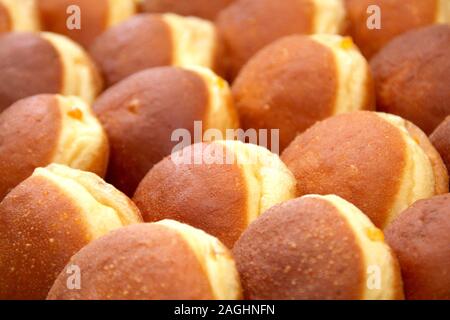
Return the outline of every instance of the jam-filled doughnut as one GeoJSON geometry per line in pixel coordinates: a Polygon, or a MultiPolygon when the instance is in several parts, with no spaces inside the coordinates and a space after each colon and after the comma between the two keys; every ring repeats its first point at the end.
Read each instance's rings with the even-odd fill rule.
{"type": "MultiPolygon", "coordinates": [[[[233,105],[230,90],[227,83],[208,69],[199,67],[184,69],[173,67],[162,67],[146,70],[131,76],[112,87],[100,96],[94,105],[94,109],[102,122],[108,134],[111,147],[111,155],[107,180],[129,195],[133,194],[138,184],[149,170],[164,157],[169,155],[179,143],[179,137],[173,137],[173,133],[178,129],[188,130],[192,138],[195,134],[195,122],[200,120],[203,131],[210,129],[218,129],[225,137],[227,129],[234,129],[238,127],[238,117],[233,105]]],[[[189,144],[194,143],[191,139],[185,143],[189,144]]]]}
{"type": "Polygon", "coordinates": [[[447,0],[345,0],[349,27],[348,32],[354,39],[356,43],[367,58],[371,57],[397,36],[414,29],[437,23],[450,23],[450,2],[447,0]],[[377,29],[373,24],[378,17],[380,23],[377,29]]]}
{"type": "Polygon", "coordinates": [[[74,255],[67,266],[76,265],[81,269],[83,282],[80,290],[69,290],[66,285],[69,275],[64,270],[60,274],[49,293],[48,300],[115,300],[119,299],[134,300],[231,300],[240,299],[242,295],[239,278],[234,261],[228,249],[215,238],[198,229],[172,220],[165,220],[155,223],[144,223],[123,228],[113,232],[93,242],[74,255]]]}
{"type": "Polygon", "coordinates": [[[89,47],[95,39],[99,35],[110,27],[124,21],[136,13],[136,5],[135,0],[38,0],[40,18],[43,30],[62,34],[81,44],[85,47],[89,47]],[[79,26],[75,24],[79,22],[79,26]],[[79,18],[79,21],[75,20],[79,18]]]}
{"type": "Polygon", "coordinates": [[[0,34],[4,32],[21,31],[39,31],[41,26],[38,11],[37,0],[0,0],[0,34]]]}
{"type": "Polygon", "coordinates": [[[366,214],[376,226],[383,229],[401,212],[417,200],[448,192],[448,173],[441,158],[424,133],[411,123],[397,116],[367,111],[360,111],[336,116],[318,123],[296,138],[282,155],[282,159],[297,178],[297,187],[299,195],[314,194],[335,194],[354,204],[366,214]]]}
{"type": "Polygon", "coordinates": [[[0,112],[17,101],[33,95],[55,93],[78,96],[84,99],[88,103],[92,103],[102,88],[102,80],[97,69],[90,58],[82,48],[74,42],[63,36],[51,33],[9,33],[0,37],[0,112]]]}
{"type": "Polygon", "coordinates": [[[350,38],[346,38],[336,35],[323,35],[303,36],[299,35],[286,37],[277,41],[263,49],[252,58],[243,68],[233,84],[233,94],[243,128],[248,129],[280,129],[280,150],[284,150],[294,138],[316,122],[336,114],[365,109],[374,109],[375,105],[373,83],[369,65],[350,38]]]}
{"type": "Polygon", "coordinates": [[[450,78],[450,25],[437,25],[408,32],[398,37],[390,43],[371,60],[371,66],[373,71],[376,89],[377,108],[382,111],[399,115],[420,127],[425,133],[430,134],[450,113],[450,92],[449,88],[450,78]]]}
{"type": "Polygon", "coordinates": [[[143,14],[134,17],[110,29],[97,38],[90,51],[95,60],[100,67],[108,86],[112,85],[136,72],[149,68],[161,66],[188,66],[193,65],[207,67],[220,73],[222,69],[221,58],[222,47],[214,23],[194,17],[184,17],[172,14],[143,14]]]}
{"type": "Polygon", "coordinates": [[[91,241],[113,230],[129,224],[140,223],[142,219],[137,208],[126,196],[94,174],[74,169],[61,165],[53,164],[45,168],[37,168],[32,176],[21,183],[6,196],[0,204],[0,299],[44,299],[58,275],[74,254],[91,241]]]}
{"type": "Polygon", "coordinates": [[[339,33],[345,29],[345,7],[342,0],[237,0],[220,13],[217,22],[218,29],[224,40],[228,59],[229,77],[233,78],[237,75],[241,67],[257,52],[265,46],[282,37],[295,34],[334,33],[339,33]]]}
{"type": "Polygon", "coordinates": [[[277,299],[322,300],[326,299],[345,300],[387,300],[403,298],[402,283],[399,267],[391,249],[384,241],[383,232],[375,227],[367,217],[355,206],[339,197],[332,195],[325,196],[310,195],[288,201],[270,208],[249,227],[235,244],[233,251],[244,291],[245,298],[258,300],[277,299]]]}
{"type": "Polygon", "coordinates": [[[0,114],[0,200],[14,187],[33,173],[34,169],[38,167],[44,167],[51,163],[59,163],[78,169],[93,172],[101,176],[105,174],[108,161],[109,148],[106,133],[90,108],[80,99],[76,97],[69,97],[48,94],[29,97],[17,102],[0,114]]]}
{"type": "Polygon", "coordinates": [[[277,155],[262,147],[252,144],[245,144],[238,141],[228,140],[209,143],[195,144],[171,155],[153,167],[141,182],[133,198],[143,215],[145,221],[150,222],[166,219],[174,219],[204,230],[219,239],[230,248],[249,224],[268,208],[278,203],[295,197],[295,180],[292,174],[281,161],[277,155]]]}
{"type": "Polygon", "coordinates": [[[398,257],[403,277],[406,299],[423,300],[435,299],[440,300],[450,300],[450,256],[450,219],[449,215],[450,209],[450,193],[424,200],[418,201],[398,216],[386,230],[386,239],[398,257]]]}

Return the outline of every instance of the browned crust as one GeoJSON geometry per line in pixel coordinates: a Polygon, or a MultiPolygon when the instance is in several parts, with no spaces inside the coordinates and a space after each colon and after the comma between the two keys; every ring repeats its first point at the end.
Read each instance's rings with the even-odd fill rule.
{"type": "Polygon", "coordinates": [[[94,300],[115,299],[152,300],[179,299],[186,300],[213,299],[214,295],[206,273],[195,254],[180,234],[166,227],[153,224],[140,224],[123,228],[109,234],[93,242],[84,248],[72,258],[69,264],[78,265],[81,271],[82,281],[81,290],[68,290],[66,284],[68,274],[62,271],[51,290],[47,299],[81,299],[94,300]]]}
{"type": "Polygon", "coordinates": [[[440,155],[423,131],[416,126],[410,122],[406,122],[406,126],[409,133],[413,138],[417,142],[427,155],[430,160],[433,170],[435,178],[435,194],[437,195],[447,193],[449,192],[449,181],[448,172],[446,167],[440,155]]]}
{"type": "Polygon", "coordinates": [[[431,142],[440,154],[448,170],[450,170],[450,116],[448,116],[436,129],[430,137],[431,142]]]}
{"type": "Polygon", "coordinates": [[[11,18],[7,9],[1,2],[0,5],[0,33],[6,32],[10,31],[12,26],[11,19],[11,18]]]}
{"type": "Polygon", "coordinates": [[[371,62],[376,84],[377,102],[380,110],[399,115],[413,122],[429,135],[450,113],[450,91],[448,87],[450,80],[450,25],[435,25],[406,33],[393,41],[375,56],[371,62]]]}
{"type": "Polygon", "coordinates": [[[450,195],[446,194],[417,202],[401,214],[390,224],[385,233],[388,242],[397,255],[401,266],[406,298],[411,299],[431,299],[450,300],[450,253],[449,249],[450,237],[450,221],[449,217],[450,203],[450,195]]]}
{"type": "Polygon", "coordinates": [[[97,36],[101,34],[107,27],[107,23],[110,1],[106,0],[40,0],[37,1],[43,30],[62,34],[81,44],[86,47],[90,46],[97,36]],[[71,5],[75,5],[80,7],[81,13],[81,29],[69,30],[67,26],[67,20],[69,16],[66,9],[71,5]]]}
{"type": "Polygon", "coordinates": [[[43,167],[51,162],[60,137],[62,121],[57,98],[53,95],[40,95],[21,100],[17,102],[0,114],[0,173],[0,200],[12,189],[18,184],[32,174],[35,167],[43,167]]]}
{"type": "Polygon", "coordinates": [[[214,20],[220,11],[222,10],[236,0],[191,0],[187,1],[171,0],[143,0],[141,6],[141,11],[152,13],[174,13],[186,16],[197,16],[205,19],[214,20]]]}
{"type": "Polygon", "coordinates": [[[240,115],[242,126],[246,129],[280,129],[280,150],[285,149],[295,137],[319,120],[325,119],[333,114],[335,107],[338,82],[337,68],[333,52],[327,47],[306,36],[290,36],[277,41],[261,51],[248,62],[234,82],[232,90],[236,106],[240,115]]]}
{"type": "Polygon", "coordinates": [[[409,30],[431,24],[435,21],[437,12],[437,0],[345,0],[347,11],[347,17],[349,21],[349,32],[366,57],[370,58],[390,41],[397,36],[409,30]],[[370,30],[367,26],[367,21],[370,16],[367,12],[369,5],[376,5],[380,7],[381,13],[381,29],[377,30],[370,30]]]}
{"type": "Polygon", "coordinates": [[[349,225],[333,205],[322,199],[303,198],[289,201],[271,208],[252,224],[244,233],[234,247],[233,251],[244,290],[245,297],[249,299],[361,299],[365,283],[365,275],[363,255],[355,236],[349,225]]]}
{"type": "Polygon", "coordinates": [[[309,0],[261,0],[257,1],[247,0],[241,0],[234,3],[221,12],[218,18],[217,23],[219,31],[225,42],[229,58],[230,78],[235,78],[241,68],[256,52],[275,40],[284,36],[301,33],[311,33],[313,29],[314,4],[309,0]]]}
{"type": "Polygon", "coordinates": [[[91,238],[76,203],[54,184],[43,177],[31,177],[9,193],[0,205],[0,299],[44,299],[57,276],[72,255],[89,242],[91,238]]]}
{"type": "MultiPolygon", "coordinates": [[[[247,201],[251,201],[248,194],[247,185],[243,173],[237,164],[175,164],[170,157],[160,162],[148,173],[139,186],[133,199],[136,204],[141,211],[145,221],[150,222],[166,219],[173,219],[197,227],[218,238],[230,249],[247,226],[247,201]]],[[[190,151],[193,159],[201,152],[205,154],[212,152],[224,152],[224,148],[216,144],[198,144],[184,149],[190,151]]]]}
{"type": "Polygon", "coordinates": [[[63,66],[58,52],[48,41],[35,34],[29,33],[11,33],[0,37],[0,111],[5,109],[15,102],[23,98],[42,93],[57,93],[62,90],[63,80],[63,66]]]}
{"type": "Polygon", "coordinates": [[[299,195],[312,194],[335,194],[340,196],[355,205],[370,217],[374,224],[382,228],[388,218],[388,214],[396,198],[400,185],[406,160],[405,157],[406,143],[400,131],[382,118],[371,112],[361,111],[336,116],[318,123],[296,138],[283,154],[282,159],[291,170],[297,179],[297,187],[299,195]]]}
{"type": "Polygon", "coordinates": [[[162,67],[141,72],[114,86],[104,93],[95,103],[94,108],[104,126],[109,138],[111,149],[110,162],[107,177],[115,186],[129,195],[133,194],[138,184],[149,170],[158,162],[171,153],[178,142],[171,141],[171,136],[174,130],[184,128],[194,134],[194,121],[204,120],[207,113],[209,94],[204,80],[198,74],[178,68],[168,67],[162,67]]]}
{"type": "Polygon", "coordinates": [[[162,19],[159,15],[142,14],[134,17],[123,23],[108,30],[97,38],[90,51],[95,61],[100,68],[106,81],[108,87],[136,72],[149,68],[171,64],[173,52],[171,33],[169,26],[162,19]]]}

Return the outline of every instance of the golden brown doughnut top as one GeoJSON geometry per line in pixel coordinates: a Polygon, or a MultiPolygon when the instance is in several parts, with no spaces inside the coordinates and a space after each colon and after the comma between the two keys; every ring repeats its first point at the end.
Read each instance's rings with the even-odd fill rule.
{"type": "Polygon", "coordinates": [[[58,93],[62,89],[63,81],[63,67],[61,59],[57,50],[53,47],[51,43],[36,34],[28,33],[11,33],[0,37],[0,111],[5,109],[18,100],[30,96],[41,93],[58,93]]]}
{"type": "Polygon", "coordinates": [[[307,36],[290,36],[277,41],[262,50],[249,61],[233,84],[233,94],[237,108],[240,114],[242,126],[246,129],[280,129],[280,150],[284,150],[294,138],[317,121],[333,114],[337,97],[338,81],[338,72],[334,55],[331,49],[315,41],[307,36]]]}
{"type": "Polygon", "coordinates": [[[372,112],[357,112],[337,116],[318,123],[296,138],[283,154],[282,159],[296,176],[299,195],[312,194],[336,194],[354,204],[369,216],[376,226],[383,225],[386,215],[393,203],[398,192],[405,165],[405,155],[406,143],[398,129],[372,112]]]}
{"type": "Polygon", "coordinates": [[[61,114],[56,95],[39,95],[28,99],[19,101],[0,114],[0,171],[7,174],[0,174],[0,199],[2,199],[10,190],[23,180],[32,174],[35,168],[41,166],[45,166],[50,163],[54,156],[60,136],[62,123],[61,114]]]}
{"type": "Polygon", "coordinates": [[[136,16],[121,24],[111,28],[97,38],[90,51],[94,59],[103,71],[107,85],[110,86],[130,75],[138,71],[148,68],[171,64],[173,52],[171,34],[168,24],[158,15],[143,14],[136,16]]]}
{"type": "Polygon", "coordinates": [[[406,299],[437,299],[446,300],[450,299],[450,273],[450,253],[449,249],[450,239],[450,221],[449,217],[450,205],[450,193],[425,200],[418,201],[394,220],[386,230],[386,239],[397,255],[402,269],[406,299]]]}
{"type": "Polygon", "coordinates": [[[111,1],[105,0],[38,0],[38,8],[40,15],[43,30],[46,30],[65,35],[85,46],[89,46],[93,42],[95,38],[105,30],[107,25],[108,12],[111,1]],[[67,26],[67,20],[69,16],[66,11],[69,6],[74,5],[79,6],[81,14],[81,29],[69,30],[67,26]]]}
{"type": "Polygon", "coordinates": [[[310,33],[313,31],[314,5],[311,0],[260,0],[258,1],[246,0],[235,2],[220,13],[217,23],[219,30],[224,39],[230,58],[231,77],[234,78],[247,60],[266,45],[281,37],[293,34],[302,33],[310,33]]]}
{"type": "Polygon", "coordinates": [[[88,227],[79,215],[80,209],[75,201],[71,201],[66,192],[44,177],[30,177],[26,182],[21,184],[12,191],[0,204],[0,298],[5,299],[44,299],[49,289],[59,273],[73,254],[90,241],[88,234],[88,227]]]}
{"type": "Polygon", "coordinates": [[[366,57],[370,58],[395,37],[409,30],[434,23],[437,15],[438,5],[438,0],[346,0],[347,13],[350,27],[349,32],[352,36],[366,57]],[[381,29],[370,30],[367,26],[367,21],[370,15],[366,13],[369,5],[376,5],[380,7],[381,13],[381,29]]]}
{"type": "Polygon", "coordinates": [[[413,122],[429,135],[444,119],[450,112],[450,91],[448,87],[450,80],[450,25],[435,25],[433,26],[411,31],[395,39],[375,56],[370,63],[374,74],[377,96],[377,103],[380,110],[399,115],[413,122]]]}
{"type": "Polygon", "coordinates": [[[108,179],[120,189],[128,194],[132,195],[140,181],[151,168],[164,157],[170,154],[177,143],[171,141],[172,131],[183,127],[193,133],[194,121],[204,119],[208,106],[209,93],[204,81],[198,74],[178,68],[166,67],[159,68],[143,71],[132,76],[107,90],[95,103],[94,109],[105,128],[109,137],[111,148],[111,154],[108,175],[108,179]]]}
{"type": "Polygon", "coordinates": [[[302,198],[289,201],[273,207],[267,211],[248,228],[235,245],[233,251],[244,288],[244,297],[251,299],[356,299],[361,298],[363,290],[365,274],[362,254],[353,231],[335,207],[327,201],[314,198],[302,198]]]}
{"type": "MultiPolygon", "coordinates": [[[[230,248],[247,226],[247,201],[251,201],[249,186],[246,182],[243,170],[236,164],[194,164],[176,164],[169,156],[156,165],[145,177],[139,186],[133,199],[141,211],[145,221],[150,222],[158,221],[162,219],[172,219],[180,221],[204,230],[218,238],[230,248]]],[[[217,144],[198,144],[189,148],[192,152],[191,156],[193,160],[202,152],[223,152],[223,148],[217,144]]]]}
{"type": "Polygon", "coordinates": [[[181,235],[175,231],[157,224],[139,224],[128,227],[122,228],[103,237],[92,243],[73,256],[69,264],[75,264],[81,268],[83,283],[81,290],[68,290],[66,286],[67,275],[63,270],[49,294],[47,299],[182,299],[186,300],[197,299],[213,299],[213,295],[208,278],[203,267],[199,262],[195,254],[181,235]]]}

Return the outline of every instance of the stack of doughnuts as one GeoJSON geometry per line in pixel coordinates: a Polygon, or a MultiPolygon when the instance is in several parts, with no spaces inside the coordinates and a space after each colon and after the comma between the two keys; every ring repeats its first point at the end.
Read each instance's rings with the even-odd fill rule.
{"type": "Polygon", "coordinates": [[[450,190],[450,0],[4,0],[0,0],[0,299],[99,300],[273,300],[357,300],[450,299],[450,190]]]}

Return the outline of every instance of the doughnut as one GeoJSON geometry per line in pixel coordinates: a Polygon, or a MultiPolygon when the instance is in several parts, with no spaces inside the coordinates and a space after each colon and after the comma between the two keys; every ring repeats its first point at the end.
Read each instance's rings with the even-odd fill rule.
{"type": "Polygon", "coordinates": [[[295,34],[336,33],[344,31],[345,23],[345,8],[342,0],[237,0],[220,13],[217,22],[219,32],[224,41],[228,58],[229,78],[235,78],[241,68],[254,54],[267,45],[282,37],[295,34]]]}
{"type": "Polygon", "coordinates": [[[151,169],[139,185],[133,199],[136,204],[141,211],[146,222],[152,222],[164,219],[173,219],[201,229],[216,237],[230,248],[249,224],[268,208],[278,203],[295,197],[295,180],[292,174],[280,160],[278,156],[265,148],[252,144],[245,144],[239,141],[227,140],[217,141],[210,143],[194,144],[174,153],[160,162],[151,169]]]}
{"type": "Polygon", "coordinates": [[[430,134],[450,113],[450,92],[449,88],[450,78],[450,25],[436,25],[412,31],[398,37],[391,42],[372,59],[371,64],[375,80],[377,104],[380,111],[391,113],[401,116],[411,121],[421,128],[425,133],[430,134]]]}
{"type": "Polygon", "coordinates": [[[208,21],[193,17],[183,17],[172,14],[143,14],[134,17],[123,23],[110,29],[97,38],[90,50],[91,54],[101,70],[108,86],[112,85],[136,72],[149,68],[161,66],[188,66],[193,65],[207,67],[216,71],[220,71],[219,57],[222,50],[218,35],[214,25],[208,21]]]}
{"type": "Polygon", "coordinates": [[[448,170],[450,170],[450,116],[448,116],[435,130],[430,137],[430,141],[431,141],[433,145],[440,154],[448,170]]]}
{"type": "Polygon", "coordinates": [[[364,109],[374,109],[375,105],[373,84],[369,65],[353,44],[350,38],[346,38],[336,35],[327,35],[323,34],[310,36],[302,35],[289,36],[281,39],[261,50],[244,66],[233,84],[233,94],[243,127],[247,129],[251,128],[260,129],[268,128],[280,130],[280,150],[285,149],[296,136],[318,121],[336,114],[364,109]]]}
{"type": "Polygon", "coordinates": [[[0,0],[0,34],[4,32],[19,31],[40,31],[40,24],[37,4],[35,0],[0,0]]]}
{"type": "Polygon", "coordinates": [[[391,250],[384,240],[383,232],[374,226],[370,220],[355,206],[339,197],[334,195],[321,196],[317,195],[310,195],[288,201],[270,208],[247,229],[235,244],[233,251],[240,276],[245,298],[253,300],[366,300],[390,300],[403,299],[402,282],[398,263],[391,250]]]}
{"type": "Polygon", "coordinates": [[[217,17],[218,13],[230,4],[236,0],[191,0],[187,1],[171,0],[137,0],[140,2],[142,11],[152,13],[174,13],[185,16],[196,16],[204,19],[213,20],[217,17]]]}
{"type": "Polygon", "coordinates": [[[0,200],[13,188],[32,174],[37,167],[44,167],[52,163],[60,163],[74,168],[93,172],[101,176],[105,174],[107,165],[109,148],[106,134],[101,125],[89,107],[79,98],[48,94],[26,98],[17,102],[0,114],[0,200]]]}
{"type": "Polygon", "coordinates": [[[101,95],[94,105],[94,109],[106,130],[111,144],[111,154],[107,180],[127,194],[132,195],[140,181],[155,164],[170,154],[178,142],[172,141],[172,134],[176,129],[183,128],[189,130],[194,136],[194,121],[202,121],[203,129],[218,129],[225,135],[226,128],[234,129],[238,127],[238,117],[233,105],[230,90],[227,83],[208,69],[201,67],[194,67],[187,69],[183,69],[176,67],[159,67],[140,72],[118,83],[101,95]]]}
{"type": "Polygon", "coordinates": [[[16,300],[31,299],[45,299],[54,281],[72,256],[91,241],[113,230],[126,225],[141,222],[141,217],[138,210],[126,196],[94,174],[69,168],[63,165],[52,164],[44,168],[37,168],[32,175],[21,183],[6,196],[0,204],[0,299],[12,299],[16,300]]]}
{"type": "Polygon", "coordinates": [[[122,22],[136,13],[136,7],[135,0],[38,0],[39,8],[39,13],[43,30],[62,34],[81,44],[85,47],[89,47],[95,39],[99,35],[110,27],[122,22]],[[77,6],[79,9],[80,29],[73,27],[69,28],[68,23],[75,23],[69,18],[77,16],[78,12],[71,10],[71,6],[77,6]]]}
{"type": "Polygon", "coordinates": [[[335,194],[354,204],[369,217],[376,226],[383,229],[401,212],[417,200],[448,192],[448,173],[441,158],[424,133],[410,122],[394,115],[365,111],[361,111],[334,116],[316,124],[295,139],[283,153],[281,158],[296,177],[297,181],[297,190],[299,195],[314,194],[335,194]]]}
{"type": "Polygon", "coordinates": [[[348,33],[352,36],[364,55],[368,58],[373,56],[394,38],[408,31],[436,23],[450,23],[450,2],[447,0],[345,0],[346,4],[348,24],[348,33]],[[375,5],[379,7],[380,28],[369,28],[367,25],[373,22],[371,18],[376,16],[370,7],[375,5]]]}
{"type": "Polygon", "coordinates": [[[417,300],[428,300],[432,299],[443,300],[450,300],[450,253],[449,249],[450,241],[450,220],[449,216],[450,206],[450,193],[424,200],[418,201],[398,216],[386,230],[386,240],[397,255],[402,272],[406,299],[417,300]]]}
{"type": "Polygon", "coordinates": [[[80,290],[69,290],[66,284],[69,276],[65,271],[61,272],[50,291],[47,299],[52,300],[179,300],[233,300],[241,298],[242,294],[239,278],[234,261],[228,249],[217,239],[198,229],[172,220],[166,220],[158,222],[133,225],[119,229],[89,244],[72,257],[67,267],[75,265],[80,268],[83,282],[80,290]]]}
{"type": "Polygon", "coordinates": [[[89,105],[102,89],[102,81],[98,72],[91,60],[82,48],[67,38],[51,33],[9,33],[0,37],[0,112],[22,98],[44,93],[58,93],[64,95],[72,95],[82,97],[89,105]]]}

